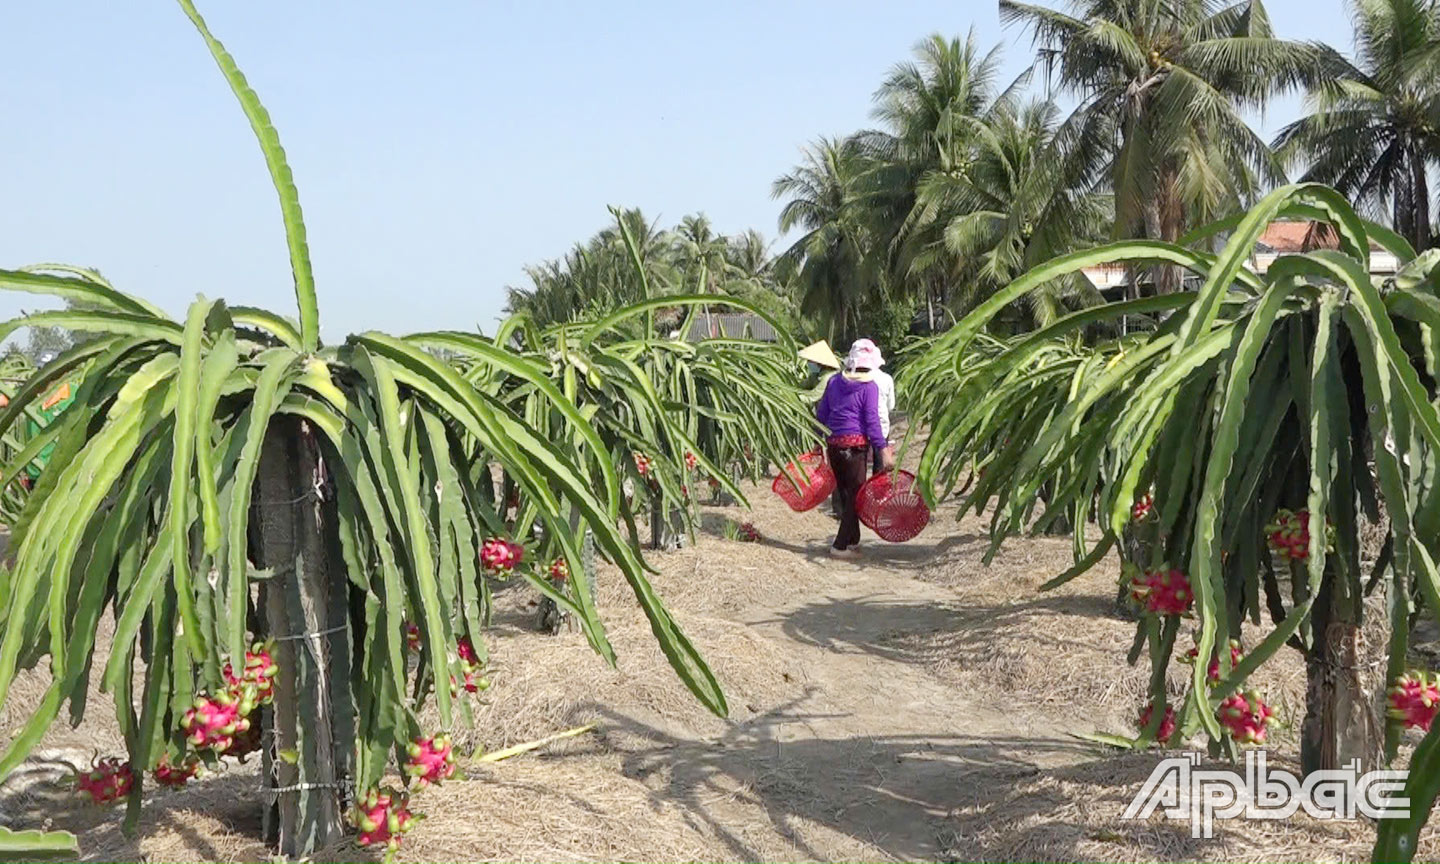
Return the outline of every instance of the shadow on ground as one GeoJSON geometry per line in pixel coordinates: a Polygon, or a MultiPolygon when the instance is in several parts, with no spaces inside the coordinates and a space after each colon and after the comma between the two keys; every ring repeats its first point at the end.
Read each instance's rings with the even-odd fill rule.
{"type": "MultiPolygon", "coordinates": [[[[989,658],[1000,634],[1013,630],[1017,623],[1046,613],[1097,618],[1113,618],[1113,603],[1094,596],[1045,595],[1028,600],[995,604],[921,603],[870,598],[820,598],[778,618],[786,635],[800,643],[840,653],[865,652],[893,661],[924,665],[942,658],[963,664],[989,658]]],[[[1094,647],[1057,632],[1032,634],[1034,650],[1042,653],[1094,647]]]]}
{"type": "MultiPolygon", "coordinates": [[[[762,809],[774,832],[789,841],[804,858],[823,860],[828,856],[811,842],[818,829],[846,834],[900,860],[1077,860],[1081,841],[1094,840],[1094,832],[1072,823],[1063,812],[1074,803],[1058,786],[1071,779],[1094,786],[1089,806],[1112,809],[1117,817],[1158,757],[1145,755],[1124,764],[1090,744],[1076,740],[955,735],[913,735],[818,738],[806,725],[818,718],[804,712],[801,698],[737,725],[715,740],[697,741],[676,737],[635,718],[598,705],[606,740],[623,751],[623,774],[646,784],[654,807],[679,807],[693,826],[717,837],[736,860],[761,860],[766,856],[749,838],[754,832],[754,808],[762,809]]],[[[1180,826],[1136,824],[1134,831],[1113,834],[1142,860],[1195,853],[1176,846],[1189,839],[1180,826]]],[[[557,761],[590,755],[584,750],[552,757],[557,761]]]]}

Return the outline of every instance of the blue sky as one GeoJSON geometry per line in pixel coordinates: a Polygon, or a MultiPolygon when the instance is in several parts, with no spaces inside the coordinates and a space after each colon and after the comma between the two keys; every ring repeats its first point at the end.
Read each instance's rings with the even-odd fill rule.
{"type": "MultiPolygon", "coordinates": [[[[1031,58],[1028,36],[999,26],[995,2],[907,0],[884,4],[854,0],[736,0],[724,4],[446,0],[418,3],[372,0],[201,0],[202,10],[268,105],[289,154],[305,208],[327,342],[362,329],[492,328],[508,284],[524,284],[522,266],[556,256],[609,221],[606,205],[638,206],[667,225],[701,210],[725,233],[755,227],[774,238],[779,204],[769,197],[770,182],[794,164],[805,142],[869,125],[870,96],[886,71],[930,31],[961,35],[973,27],[984,45],[1005,44],[1007,74],[1018,73],[1031,58]]],[[[294,303],[278,208],[257,145],[217,69],[179,8],[166,0],[55,0],[0,4],[0,101],[8,121],[0,142],[0,267],[55,260],[97,267],[122,288],[148,297],[178,315],[197,293],[291,313],[294,303]]],[[[1271,0],[1267,5],[1283,37],[1324,39],[1349,51],[1351,32],[1341,0],[1271,0]]],[[[1275,105],[1261,125],[1270,132],[1299,110],[1293,98],[1275,105]]],[[[29,297],[0,296],[0,316],[41,305],[29,297]]]]}

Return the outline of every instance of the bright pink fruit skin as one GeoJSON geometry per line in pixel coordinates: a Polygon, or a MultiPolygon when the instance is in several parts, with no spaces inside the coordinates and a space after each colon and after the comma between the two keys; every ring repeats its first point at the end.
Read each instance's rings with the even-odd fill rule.
{"type": "Polygon", "coordinates": [[[1184,615],[1193,601],[1193,595],[1187,575],[1178,569],[1162,570],[1148,571],[1134,578],[1131,587],[1132,598],[1144,604],[1147,612],[1164,615],[1184,615]]]}
{"type": "Polygon", "coordinates": [[[76,775],[75,782],[79,793],[90,795],[93,804],[102,806],[113,804],[128,797],[133,789],[135,777],[130,761],[122,762],[112,756],[93,762],[90,770],[76,775]]]}
{"type": "Polygon", "coordinates": [[[647,477],[650,473],[652,466],[651,460],[645,454],[635,453],[633,457],[636,467],[637,473],[642,477],[647,477]]]}
{"type": "Polygon", "coordinates": [[[270,651],[270,645],[257,643],[245,655],[245,665],[241,675],[237,677],[230,662],[225,664],[222,674],[233,692],[249,697],[241,701],[256,704],[270,704],[273,700],[273,678],[278,672],[278,667],[273,661],[270,651]]]}
{"type": "Polygon", "coordinates": [[[1223,700],[1217,712],[1218,720],[1238,743],[1248,745],[1264,744],[1266,737],[1266,728],[1274,712],[1253,690],[1245,693],[1237,693],[1223,700]]]}
{"type": "Polygon", "coordinates": [[[1393,720],[1400,722],[1407,728],[1417,728],[1426,732],[1430,730],[1440,706],[1440,677],[1423,672],[1413,671],[1398,677],[1388,692],[1388,716],[1393,720]]]}
{"type": "Polygon", "coordinates": [[[522,562],[525,547],[502,538],[493,537],[484,541],[480,553],[480,561],[483,568],[487,571],[493,573],[510,573],[522,562]]]}
{"type": "Polygon", "coordinates": [[[461,662],[463,682],[451,674],[451,693],[457,695],[462,687],[467,692],[473,693],[487,689],[490,685],[489,680],[483,677],[484,664],[480,661],[478,654],[468,636],[464,636],[457,642],[457,654],[461,662]]]}
{"type": "Polygon", "coordinates": [[[422,640],[418,625],[412,622],[405,623],[405,634],[407,645],[409,651],[418,653],[421,649],[422,640]]]}
{"type": "Polygon", "coordinates": [[[410,812],[408,794],[395,790],[371,790],[366,797],[356,803],[350,814],[350,822],[360,830],[359,843],[366,846],[384,844],[392,851],[398,848],[403,834],[409,831],[419,817],[410,812]]]}
{"type": "Polygon", "coordinates": [[[250,724],[242,699],[232,692],[223,691],[212,697],[198,697],[181,720],[181,727],[186,731],[188,743],[195,749],[209,749],[219,754],[226,753],[233,744],[235,735],[248,729],[250,724]]]}
{"type": "MultiPolygon", "coordinates": [[[[1207,678],[1212,685],[1220,681],[1220,666],[1218,657],[1213,657],[1207,669],[1207,678]]],[[[1244,656],[1240,643],[1236,640],[1230,640],[1231,665],[1232,669],[1244,656]]],[[[1187,663],[1194,663],[1198,657],[1198,646],[1191,649],[1180,661],[1187,663]]]]}
{"type": "MultiPolygon", "coordinates": [[[[1176,730],[1175,712],[1172,706],[1166,704],[1165,711],[1156,734],[1156,740],[1160,742],[1168,741],[1174,734],[1176,730]]],[[[1142,710],[1138,719],[1138,728],[1142,730],[1148,728],[1153,716],[1153,702],[1146,705],[1142,710]]]]}
{"type": "Polygon", "coordinates": [[[763,538],[757,528],[751,522],[745,522],[739,526],[738,532],[738,538],[743,542],[760,542],[763,538]]]}
{"type": "Polygon", "coordinates": [[[1150,514],[1153,507],[1153,498],[1150,494],[1146,494],[1139,499],[1132,507],[1132,521],[1140,521],[1150,514]]]}
{"type": "Polygon", "coordinates": [[[684,455],[684,461],[687,468],[693,471],[698,465],[698,457],[692,452],[687,451],[684,455]]]}
{"type": "Polygon", "coordinates": [[[456,766],[451,742],[447,736],[436,736],[429,738],[417,738],[409,745],[408,752],[410,757],[404,767],[405,773],[416,779],[418,786],[423,787],[428,784],[438,784],[454,775],[456,766]]]}
{"type": "Polygon", "coordinates": [[[562,558],[557,558],[551,564],[549,568],[549,574],[553,582],[558,583],[563,583],[569,579],[569,570],[568,563],[562,558]]]}
{"type": "Polygon", "coordinates": [[[168,787],[183,787],[191,779],[195,778],[200,773],[201,763],[192,757],[181,761],[178,765],[171,765],[167,757],[161,760],[152,773],[157,784],[168,787]]]}

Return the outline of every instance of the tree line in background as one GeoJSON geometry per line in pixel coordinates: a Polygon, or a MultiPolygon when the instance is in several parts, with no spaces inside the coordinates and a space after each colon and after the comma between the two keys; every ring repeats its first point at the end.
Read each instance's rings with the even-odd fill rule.
{"type": "MultiPolygon", "coordinates": [[[[702,215],[663,232],[632,210],[621,215],[641,237],[644,262],[676,291],[734,292],[764,306],[803,335],[843,343],[863,333],[893,344],[908,333],[938,332],[1039,262],[1116,238],[1177,241],[1188,229],[1241,210],[1287,179],[1322,181],[1339,189],[1367,217],[1392,227],[1420,251],[1435,245],[1429,172],[1440,153],[1440,13],[1434,0],[1348,0],[1356,41],[1350,57],[1332,45],[1279,39],[1262,2],[1078,0],[1060,9],[1000,0],[1001,22],[1022,27],[1034,38],[1035,63],[1014,82],[1000,81],[1000,52],[967,39],[931,35],[887,75],[875,93],[874,128],[812,142],[795,168],[774,182],[772,194],[783,202],[778,229],[799,236],[774,256],[760,234],[717,235],[702,215]],[[1247,121],[1276,95],[1303,92],[1306,112],[1267,143],[1247,121]]],[[[550,322],[635,299],[635,290],[617,229],[611,227],[559,259],[528,270],[531,287],[510,290],[509,307],[550,322]]],[[[992,328],[1005,332],[1028,331],[1102,299],[1091,281],[1077,273],[1053,280],[997,317],[992,328]]],[[[1133,295],[1178,290],[1180,268],[1158,267],[1134,281],[1133,295]]]]}

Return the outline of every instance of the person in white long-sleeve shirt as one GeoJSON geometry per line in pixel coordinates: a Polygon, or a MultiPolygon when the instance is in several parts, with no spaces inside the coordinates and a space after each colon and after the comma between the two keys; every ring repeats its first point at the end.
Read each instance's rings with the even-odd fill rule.
{"type": "MultiPolygon", "coordinates": [[[[882,370],[873,370],[872,379],[878,384],[879,394],[879,413],[883,434],[889,437],[892,426],[890,413],[896,409],[896,388],[893,378],[882,370]]],[[[883,469],[881,455],[877,450],[873,455],[872,474],[879,474],[883,469]]]]}

